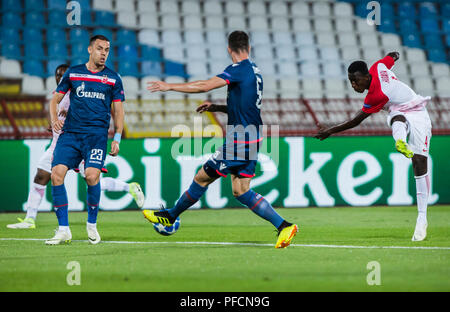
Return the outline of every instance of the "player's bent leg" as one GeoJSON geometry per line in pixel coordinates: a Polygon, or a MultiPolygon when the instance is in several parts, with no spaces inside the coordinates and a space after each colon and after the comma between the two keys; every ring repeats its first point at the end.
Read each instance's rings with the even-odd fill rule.
{"type": "Polygon", "coordinates": [[[237,175],[232,175],[232,184],[233,194],[239,202],[246,206],[257,215],[273,224],[277,229],[278,233],[278,237],[275,248],[286,248],[291,242],[291,241],[298,231],[298,225],[290,223],[286,221],[279,215],[265,198],[249,188],[251,178],[240,177],[237,175]]]}
{"type": "Polygon", "coordinates": [[[102,240],[97,230],[97,222],[98,210],[100,199],[101,192],[100,179],[100,169],[93,167],[87,167],[85,171],[86,177],[86,181],[88,185],[87,190],[87,199],[88,215],[87,226],[86,226],[88,237],[89,243],[93,244],[97,244],[102,240]]]}
{"type": "Polygon", "coordinates": [[[427,234],[427,213],[428,199],[430,191],[430,183],[429,176],[427,168],[427,164],[428,160],[426,156],[417,154],[415,154],[412,160],[415,177],[417,202],[418,216],[416,222],[415,230],[411,241],[421,241],[425,239],[427,234]]]}
{"type": "Polygon", "coordinates": [[[218,175],[213,177],[209,176],[202,167],[197,173],[193,181],[188,190],[184,192],[182,196],[179,199],[174,207],[168,210],[163,209],[159,211],[143,210],[144,217],[149,221],[153,223],[160,223],[164,225],[169,226],[173,224],[178,216],[183,212],[196,203],[200,198],[206,191],[208,187],[208,185],[215,181],[219,177],[218,175]]]}

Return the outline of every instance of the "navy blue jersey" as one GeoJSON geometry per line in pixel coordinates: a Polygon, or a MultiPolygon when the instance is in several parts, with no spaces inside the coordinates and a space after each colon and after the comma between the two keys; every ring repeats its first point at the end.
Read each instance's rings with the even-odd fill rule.
{"type": "Polygon", "coordinates": [[[234,145],[234,159],[253,159],[254,156],[236,157],[236,153],[241,154],[241,152],[249,153],[249,145],[258,146],[262,138],[261,135],[263,122],[262,121],[260,111],[263,88],[263,80],[257,65],[247,59],[240,62],[232,64],[225,69],[222,73],[216,76],[225,80],[228,85],[227,108],[228,115],[227,130],[227,150],[234,145]]]}
{"type": "Polygon", "coordinates": [[[88,70],[85,64],[81,64],[69,68],[64,75],[55,92],[64,94],[70,89],[70,105],[65,122],[63,127],[63,131],[82,133],[107,132],[108,130],[111,117],[111,103],[114,101],[125,101],[122,80],[118,74],[105,66],[103,70],[95,73],[88,70]]]}

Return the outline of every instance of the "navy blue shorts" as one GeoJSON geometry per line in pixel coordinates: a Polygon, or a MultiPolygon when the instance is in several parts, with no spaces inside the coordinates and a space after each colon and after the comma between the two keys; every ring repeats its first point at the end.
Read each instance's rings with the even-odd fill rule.
{"type": "Polygon", "coordinates": [[[211,177],[226,177],[230,173],[238,176],[247,178],[251,178],[255,176],[255,171],[257,160],[231,160],[223,159],[221,151],[216,151],[211,157],[203,166],[203,168],[207,174],[211,177]]]}
{"type": "Polygon", "coordinates": [[[59,137],[53,154],[52,167],[61,164],[65,165],[70,169],[78,168],[78,166],[83,159],[85,162],[85,168],[92,167],[102,169],[106,157],[107,147],[107,142],[108,138],[107,133],[83,133],[63,132],[59,137]]]}

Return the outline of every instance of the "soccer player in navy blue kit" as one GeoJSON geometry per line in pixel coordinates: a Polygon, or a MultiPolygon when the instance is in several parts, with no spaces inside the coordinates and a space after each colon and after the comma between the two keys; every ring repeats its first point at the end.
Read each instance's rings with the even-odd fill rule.
{"type": "Polygon", "coordinates": [[[298,230],[298,226],[285,221],[261,195],[250,189],[250,181],[254,174],[257,161],[257,154],[262,137],[261,130],[262,122],[260,112],[263,84],[262,77],[256,65],[249,60],[250,45],[248,35],[242,31],[233,31],[228,38],[228,51],[233,62],[224,72],[208,80],[203,80],[186,83],[167,83],[160,81],[149,82],[148,89],[153,92],[160,91],[174,91],[188,93],[196,93],[205,92],[228,85],[228,92],[227,105],[216,105],[206,102],[197,108],[197,112],[210,111],[224,112],[228,114],[228,123],[225,143],[203,166],[196,174],[190,187],[181,197],[173,208],[159,211],[143,210],[144,215],[150,222],[171,225],[180,214],[197,202],[206,191],[209,185],[217,179],[231,174],[233,194],[237,200],[248,207],[257,215],[272,223],[278,230],[278,238],[275,248],[284,248],[288,246],[298,230]]]}
{"type": "Polygon", "coordinates": [[[90,39],[88,50],[90,56],[88,63],[70,67],[63,76],[50,103],[50,115],[53,129],[61,132],[53,156],[51,177],[53,204],[59,225],[54,237],[45,242],[49,245],[55,245],[70,242],[72,237],[69,226],[68,217],[68,201],[64,181],[65,176],[68,170],[77,168],[81,160],[85,160],[85,179],[87,183],[87,203],[88,211],[87,230],[89,242],[93,244],[99,243],[101,239],[96,227],[101,188],[99,183],[101,170],[106,156],[109,124],[111,117],[111,105],[114,105],[114,118],[115,134],[111,146],[110,155],[115,156],[119,153],[119,145],[123,128],[124,113],[122,103],[125,99],[121,78],[117,73],[105,66],[111,44],[108,39],[101,35],[96,35],[90,39]],[[64,122],[57,118],[57,105],[69,89],[71,104],[64,122]]]}

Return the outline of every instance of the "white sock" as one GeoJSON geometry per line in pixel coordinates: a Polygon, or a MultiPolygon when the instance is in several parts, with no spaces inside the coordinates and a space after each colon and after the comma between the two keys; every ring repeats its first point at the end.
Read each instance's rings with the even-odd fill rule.
{"type": "Polygon", "coordinates": [[[426,222],[427,222],[427,209],[429,190],[429,178],[428,174],[424,174],[426,175],[415,177],[416,181],[417,200],[418,216],[417,221],[426,222]]]}
{"type": "Polygon", "coordinates": [[[70,230],[69,226],[59,226],[59,230],[61,231],[70,232],[70,230]]]}
{"type": "Polygon", "coordinates": [[[87,226],[91,228],[96,228],[96,225],[98,224],[94,223],[91,223],[87,222],[87,226]]]}
{"type": "Polygon", "coordinates": [[[105,178],[101,178],[100,182],[102,191],[111,191],[116,192],[123,191],[128,192],[129,190],[129,184],[118,179],[116,179],[109,177],[103,177],[105,178]]]}
{"type": "Polygon", "coordinates": [[[27,201],[26,206],[27,211],[26,218],[29,218],[36,219],[38,209],[42,201],[44,194],[45,196],[46,185],[42,185],[35,183],[34,182],[30,190],[27,201]]]}
{"type": "Polygon", "coordinates": [[[400,139],[406,142],[407,132],[407,126],[405,122],[395,121],[392,125],[392,135],[395,141],[396,141],[399,139],[400,139]]]}

